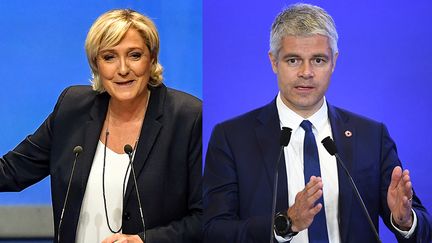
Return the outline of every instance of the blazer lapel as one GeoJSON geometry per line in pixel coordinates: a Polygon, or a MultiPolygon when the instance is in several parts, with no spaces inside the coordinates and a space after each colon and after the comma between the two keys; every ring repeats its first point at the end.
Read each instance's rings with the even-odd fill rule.
{"type": "Polygon", "coordinates": [[[64,231],[64,238],[75,239],[75,235],[79,218],[81,206],[86,188],[87,183],[97,146],[103,124],[105,118],[108,105],[109,97],[105,92],[101,94],[98,94],[93,105],[90,110],[88,119],[81,130],[75,132],[81,132],[81,145],[77,139],[78,145],[83,146],[83,151],[77,159],[74,175],[72,179],[71,193],[69,197],[71,201],[69,203],[76,206],[68,207],[69,212],[65,214],[64,227],[66,229],[74,229],[74,231],[64,231]],[[78,187],[72,186],[74,185],[81,185],[78,187]],[[67,217],[68,215],[74,218],[67,217]]]}
{"type": "MultiPolygon", "coordinates": [[[[279,144],[281,132],[275,99],[271,103],[265,106],[257,117],[259,124],[255,129],[256,137],[262,153],[270,187],[269,188],[269,195],[272,196],[274,179],[274,172],[277,160],[280,150],[280,144],[279,144]]],[[[278,185],[277,204],[276,209],[277,211],[286,210],[288,207],[288,200],[287,181],[285,161],[283,152],[282,154],[278,170],[279,174],[278,185]]]]}
{"type": "Polygon", "coordinates": [[[77,171],[81,180],[81,196],[83,198],[93,161],[98,143],[103,125],[107,112],[109,100],[109,96],[106,92],[98,95],[98,98],[96,99],[94,104],[91,108],[89,114],[90,118],[87,122],[85,126],[84,133],[84,139],[83,150],[80,161],[82,163],[77,163],[77,171]]]}
{"type": "MultiPolygon", "coordinates": [[[[348,171],[352,171],[355,156],[354,155],[354,139],[356,134],[355,127],[349,121],[349,117],[345,115],[332,106],[328,104],[329,117],[333,136],[339,155],[347,167],[348,171]]],[[[349,179],[339,162],[337,166],[338,170],[339,192],[339,224],[341,240],[343,242],[347,242],[351,219],[351,207],[353,196],[353,191],[350,186],[349,179]]]]}
{"type": "MultiPolygon", "coordinates": [[[[150,88],[151,92],[150,98],[148,106],[142,127],[133,162],[134,169],[137,177],[138,178],[142,172],[145,164],[154,144],[155,144],[161,128],[162,128],[162,123],[158,120],[163,114],[164,103],[165,101],[167,90],[166,86],[162,85],[155,88],[150,88]]],[[[124,205],[126,205],[131,193],[134,186],[133,176],[132,173],[129,177],[124,200],[124,205]]]]}

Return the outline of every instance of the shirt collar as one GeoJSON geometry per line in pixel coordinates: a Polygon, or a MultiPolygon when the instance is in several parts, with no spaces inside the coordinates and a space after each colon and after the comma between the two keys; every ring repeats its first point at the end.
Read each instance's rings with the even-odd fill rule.
{"type": "MultiPolygon", "coordinates": [[[[281,98],[281,93],[279,92],[276,99],[276,104],[279,116],[280,122],[281,127],[289,127],[294,131],[300,127],[300,123],[306,119],[299,115],[289,108],[284,104],[281,98]]],[[[322,130],[325,124],[328,119],[328,111],[326,99],[324,96],[324,101],[320,109],[311,116],[307,118],[313,125],[313,127],[318,131],[322,130]]]]}

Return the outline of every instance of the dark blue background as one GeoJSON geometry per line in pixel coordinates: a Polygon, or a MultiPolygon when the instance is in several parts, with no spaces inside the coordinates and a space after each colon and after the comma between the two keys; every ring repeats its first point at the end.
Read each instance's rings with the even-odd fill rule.
{"type": "MultiPolygon", "coordinates": [[[[398,151],[404,166],[410,170],[415,190],[428,210],[432,210],[431,180],[432,162],[432,133],[431,129],[432,117],[430,96],[432,85],[432,27],[432,3],[426,0],[420,1],[344,1],[305,1],[321,6],[332,15],[336,23],[339,35],[339,58],[327,96],[328,101],[333,104],[367,116],[385,123],[398,146],[398,151]]],[[[276,78],[272,71],[267,55],[269,48],[269,33],[271,24],[275,16],[286,6],[296,2],[284,1],[274,1],[220,0],[203,2],[203,16],[204,119],[203,143],[205,149],[214,124],[270,102],[277,93],[276,78]]],[[[381,227],[382,242],[395,242],[394,237],[381,227]]]]}
{"type": "MultiPolygon", "coordinates": [[[[68,86],[78,84],[90,84],[90,71],[85,54],[84,43],[89,28],[99,15],[113,8],[132,8],[151,17],[158,27],[161,42],[160,61],[164,68],[164,81],[167,85],[190,93],[200,98],[202,97],[202,2],[193,0],[124,1],[118,0],[79,0],[67,1],[47,0],[33,1],[16,0],[12,1],[0,1],[0,80],[1,84],[0,107],[1,126],[0,153],[5,153],[16,145],[39,126],[52,110],[61,91],[68,86]]],[[[20,193],[0,193],[0,205],[31,204],[50,204],[51,200],[48,178],[42,182],[20,193]]]]}

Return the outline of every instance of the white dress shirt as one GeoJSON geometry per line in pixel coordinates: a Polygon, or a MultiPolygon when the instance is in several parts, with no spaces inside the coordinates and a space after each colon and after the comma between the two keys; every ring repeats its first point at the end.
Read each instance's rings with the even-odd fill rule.
{"type": "MultiPolygon", "coordinates": [[[[340,242],[338,219],[338,197],[339,189],[336,159],[327,152],[321,142],[325,137],[330,136],[332,137],[330,124],[328,116],[326,100],[317,112],[307,119],[313,124],[312,129],[316,140],[320,162],[321,177],[323,182],[323,194],[329,242],[336,243],[340,242]]],[[[305,119],[288,108],[282,101],[279,93],[276,100],[276,104],[280,120],[281,127],[288,127],[292,129],[291,139],[288,145],[284,150],[285,160],[287,175],[289,206],[294,204],[296,194],[305,188],[303,157],[303,147],[305,132],[299,125],[305,119]]],[[[297,234],[291,241],[293,243],[303,243],[308,242],[308,230],[306,229],[297,234]]],[[[280,242],[285,242],[286,240],[276,235],[276,239],[280,242]]]]}

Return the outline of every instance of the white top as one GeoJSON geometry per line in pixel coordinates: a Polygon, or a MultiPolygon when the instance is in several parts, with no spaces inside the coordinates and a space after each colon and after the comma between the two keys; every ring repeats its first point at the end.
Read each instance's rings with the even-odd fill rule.
{"type": "MultiPolygon", "coordinates": [[[[103,159],[104,147],[106,146],[99,140],[88,180],[82,204],[77,228],[76,239],[76,243],[87,242],[100,242],[107,237],[113,234],[109,229],[106,220],[102,189],[103,159]]],[[[107,147],[106,152],[105,179],[105,193],[107,205],[108,218],[112,229],[116,231],[121,227],[122,220],[123,200],[124,191],[122,192],[123,183],[126,172],[126,184],[127,184],[130,172],[130,168],[127,172],[129,162],[129,158],[127,154],[118,154],[114,152],[107,147]]]]}

